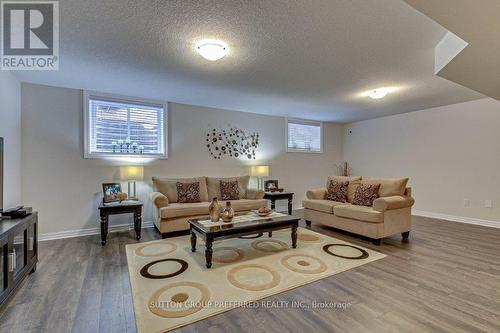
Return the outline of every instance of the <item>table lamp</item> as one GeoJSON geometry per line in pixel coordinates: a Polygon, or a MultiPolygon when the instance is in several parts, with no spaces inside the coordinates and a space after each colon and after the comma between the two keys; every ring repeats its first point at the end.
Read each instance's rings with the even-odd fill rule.
{"type": "Polygon", "coordinates": [[[269,166],[262,165],[260,166],[252,166],[250,172],[251,176],[259,178],[258,179],[258,189],[263,189],[263,177],[268,177],[269,175],[269,166]]]}
{"type": "Polygon", "coordinates": [[[136,196],[136,182],[144,179],[144,166],[120,166],[120,180],[124,181],[128,181],[128,196],[130,200],[138,200],[136,196]],[[131,184],[133,184],[133,193],[131,193],[131,184]]]}

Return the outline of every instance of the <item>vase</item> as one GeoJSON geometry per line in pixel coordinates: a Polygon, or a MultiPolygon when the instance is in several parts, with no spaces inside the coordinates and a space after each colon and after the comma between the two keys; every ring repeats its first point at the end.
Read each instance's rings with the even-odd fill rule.
{"type": "Polygon", "coordinates": [[[209,212],[210,218],[212,222],[218,222],[220,218],[222,208],[218,201],[217,197],[213,197],[212,201],[209,206],[209,212]]]}
{"type": "Polygon", "coordinates": [[[223,222],[227,222],[225,223],[231,222],[234,216],[234,210],[231,206],[231,202],[227,201],[226,204],[226,206],[222,212],[222,218],[223,222]]]}

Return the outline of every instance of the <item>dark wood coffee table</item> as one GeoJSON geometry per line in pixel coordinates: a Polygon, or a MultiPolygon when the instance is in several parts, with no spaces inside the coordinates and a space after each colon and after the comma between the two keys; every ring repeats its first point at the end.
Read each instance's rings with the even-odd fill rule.
{"type": "Polygon", "coordinates": [[[256,220],[231,223],[225,223],[221,225],[205,225],[199,222],[207,219],[197,219],[189,220],[190,227],[192,252],[196,252],[196,246],[197,236],[199,236],[205,241],[206,245],[205,255],[206,259],[206,267],[209,268],[212,266],[212,245],[215,240],[229,239],[259,233],[269,232],[270,237],[272,231],[290,228],[291,230],[292,247],[296,249],[297,243],[297,230],[300,219],[301,218],[289,215],[271,218],[260,218],[256,215],[256,220]]]}

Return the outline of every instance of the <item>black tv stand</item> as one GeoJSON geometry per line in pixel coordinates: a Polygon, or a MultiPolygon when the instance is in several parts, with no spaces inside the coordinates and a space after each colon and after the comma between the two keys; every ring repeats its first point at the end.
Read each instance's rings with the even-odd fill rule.
{"type": "Polygon", "coordinates": [[[21,285],[22,281],[31,273],[35,272],[38,259],[38,216],[35,211],[33,214],[19,219],[15,219],[3,218],[0,222],[0,312],[4,309],[8,301],[15,293],[21,285]]]}

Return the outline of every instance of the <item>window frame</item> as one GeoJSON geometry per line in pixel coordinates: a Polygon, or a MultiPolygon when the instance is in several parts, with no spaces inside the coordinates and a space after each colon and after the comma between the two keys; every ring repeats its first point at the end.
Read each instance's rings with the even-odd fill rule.
{"type": "Polygon", "coordinates": [[[286,148],[286,152],[289,153],[308,153],[319,154],[323,153],[324,146],[324,142],[323,137],[324,137],[323,130],[323,123],[318,121],[307,120],[294,118],[286,118],[286,126],[285,130],[286,134],[286,142],[285,140],[286,148]],[[320,128],[320,150],[318,151],[309,151],[297,149],[289,148],[288,144],[289,136],[289,127],[288,127],[290,123],[297,124],[308,125],[312,125],[319,126],[320,128]]]}
{"type": "Polygon", "coordinates": [[[84,138],[84,158],[89,159],[127,158],[128,159],[140,158],[161,159],[168,159],[169,145],[168,147],[169,139],[168,141],[169,135],[168,130],[169,126],[168,119],[168,102],[156,100],[112,94],[93,91],[83,91],[83,122],[84,128],[83,132],[84,138]],[[94,98],[97,99],[104,99],[112,102],[136,104],[147,106],[148,105],[163,106],[163,130],[164,136],[163,140],[164,150],[164,154],[130,154],[108,153],[100,153],[90,152],[90,118],[89,101],[94,98]]]}

